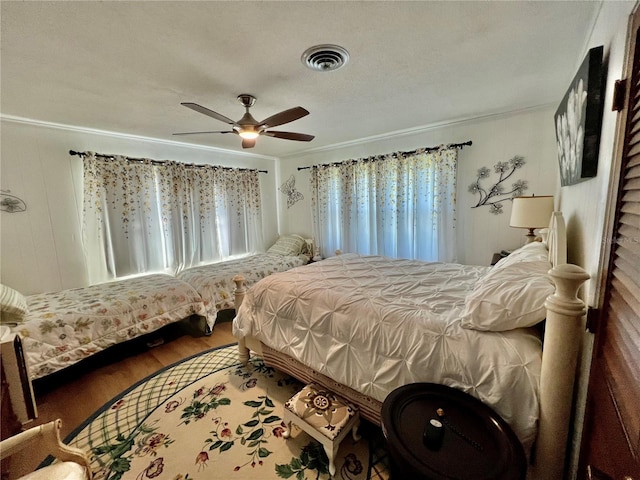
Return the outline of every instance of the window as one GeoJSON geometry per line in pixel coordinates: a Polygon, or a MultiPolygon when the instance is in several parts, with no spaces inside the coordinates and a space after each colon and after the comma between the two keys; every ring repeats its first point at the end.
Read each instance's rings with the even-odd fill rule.
{"type": "Polygon", "coordinates": [[[383,156],[344,162],[339,164],[313,166],[311,175],[312,209],[316,239],[323,255],[331,255],[337,248],[343,251],[431,261],[454,261],[456,256],[455,245],[455,206],[457,149],[444,147],[434,151],[420,150],[408,153],[400,152],[383,156]]]}
{"type": "Polygon", "coordinates": [[[151,272],[174,273],[182,269],[257,250],[262,245],[261,230],[260,190],[257,171],[202,165],[197,166],[174,162],[137,161],[120,156],[102,158],[91,153],[84,156],[84,233],[85,249],[91,284],[117,278],[151,272]]]}

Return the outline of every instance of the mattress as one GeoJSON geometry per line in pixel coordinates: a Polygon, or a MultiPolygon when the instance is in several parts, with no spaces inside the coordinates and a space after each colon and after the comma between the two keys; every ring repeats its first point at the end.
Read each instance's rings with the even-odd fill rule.
{"type": "Polygon", "coordinates": [[[23,322],[11,329],[21,337],[32,380],[58,371],[111,346],[154,331],[166,325],[194,315],[206,316],[206,311],[203,301],[192,287],[170,275],[156,274],[86,287],[27,296],[28,312],[23,322]]]}
{"type": "Polygon", "coordinates": [[[281,272],[308,263],[308,258],[303,255],[296,256],[267,253],[261,253],[240,258],[187,269],[178,274],[178,278],[188,283],[196,290],[203,300],[207,310],[208,322],[212,324],[216,321],[218,311],[229,309],[234,309],[234,298],[233,294],[235,286],[232,279],[240,273],[245,279],[245,285],[249,287],[258,281],[276,272],[281,272]]]}
{"type": "Polygon", "coordinates": [[[459,389],[479,399],[491,407],[511,425],[527,451],[535,438],[538,413],[538,392],[542,350],[539,335],[533,329],[519,329],[502,332],[484,332],[462,328],[460,321],[466,296],[488,271],[489,267],[436,263],[346,254],[285,272],[272,275],[256,284],[249,290],[233,324],[233,332],[237,337],[252,336],[268,346],[297,359],[305,365],[359,392],[382,402],[390,392],[401,385],[417,382],[434,382],[459,389]]]}

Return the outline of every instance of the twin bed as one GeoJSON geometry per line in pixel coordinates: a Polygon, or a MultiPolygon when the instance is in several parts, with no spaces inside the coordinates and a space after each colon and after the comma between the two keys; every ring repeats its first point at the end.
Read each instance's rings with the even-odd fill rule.
{"type": "Polygon", "coordinates": [[[178,274],[177,278],[191,285],[203,300],[206,311],[207,321],[212,327],[216,320],[218,312],[235,308],[233,292],[235,285],[232,280],[240,271],[246,280],[246,285],[250,286],[273,273],[285,271],[308,263],[308,259],[304,254],[292,255],[267,252],[237,259],[187,269],[178,274]]]}
{"type": "Polygon", "coordinates": [[[306,382],[315,381],[357,403],[364,417],[379,424],[381,405],[387,395],[398,386],[414,382],[434,382],[460,389],[489,405],[509,423],[529,454],[535,441],[536,478],[561,478],[566,442],[579,336],[585,307],[576,297],[577,288],[589,277],[580,268],[566,264],[566,240],[562,214],[555,212],[545,241],[524,246],[492,268],[412,261],[372,256],[342,255],[266,278],[247,291],[237,277],[236,307],[233,331],[239,341],[239,359],[246,363],[251,349],[264,358],[265,362],[306,382]],[[539,325],[546,318],[544,356],[539,325]]]}
{"type": "Polygon", "coordinates": [[[26,296],[23,301],[22,316],[10,330],[20,336],[32,381],[63,369],[116,344],[150,333],[168,324],[196,315],[205,316],[206,312],[203,301],[191,286],[169,275],[157,274],[86,287],[26,296]]]}
{"type": "Polygon", "coordinates": [[[9,301],[0,301],[4,325],[11,325],[9,332],[20,335],[32,381],[57,372],[112,346],[155,331],[166,325],[195,316],[204,319],[204,334],[212,331],[219,311],[233,309],[232,278],[240,271],[247,279],[249,285],[273,273],[290,269],[308,262],[308,242],[298,235],[284,235],[267,252],[227,261],[187,269],[175,276],[164,274],[148,275],[85,287],[26,296],[5,287],[9,301]]]}

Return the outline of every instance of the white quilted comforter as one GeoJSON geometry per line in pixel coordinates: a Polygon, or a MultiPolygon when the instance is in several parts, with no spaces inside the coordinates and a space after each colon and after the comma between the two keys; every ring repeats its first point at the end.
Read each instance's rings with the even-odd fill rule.
{"type": "Polygon", "coordinates": [[[237,337],[252,336],[273,348],[297,359],[306,365],[362,393],[381,401],[395,388],[412,382],[434,382],[460,389],[489,405],[511,425],[528,452],[535,437],[538,414],[538,393],[542,347],[538,335],[528,328],[501,332],[483,332],[461,328],[459,317],[464,308],[465,296],[488,271],[488,267],[458,265],[345,254],[306,266],[274,274],[260,281],[249,290],[233,324],[233,332],[237,337]]]}

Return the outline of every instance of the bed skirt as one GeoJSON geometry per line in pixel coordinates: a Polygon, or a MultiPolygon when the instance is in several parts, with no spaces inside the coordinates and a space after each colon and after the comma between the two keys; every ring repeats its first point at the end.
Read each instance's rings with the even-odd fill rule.
{"type": "Polygon", "coordinates": [[[320,384],[329,390],[347,399],[359,407],[361,416],[366,419],[379,426],[381,425],[381,416],[382,402],[367,396],[339,383],[320,373],[308,367],[291,357],[262,344],[262,357],[266,365],[270,366],[284,372],[305,383],[310,383],[312,382],[320,384]]]}

